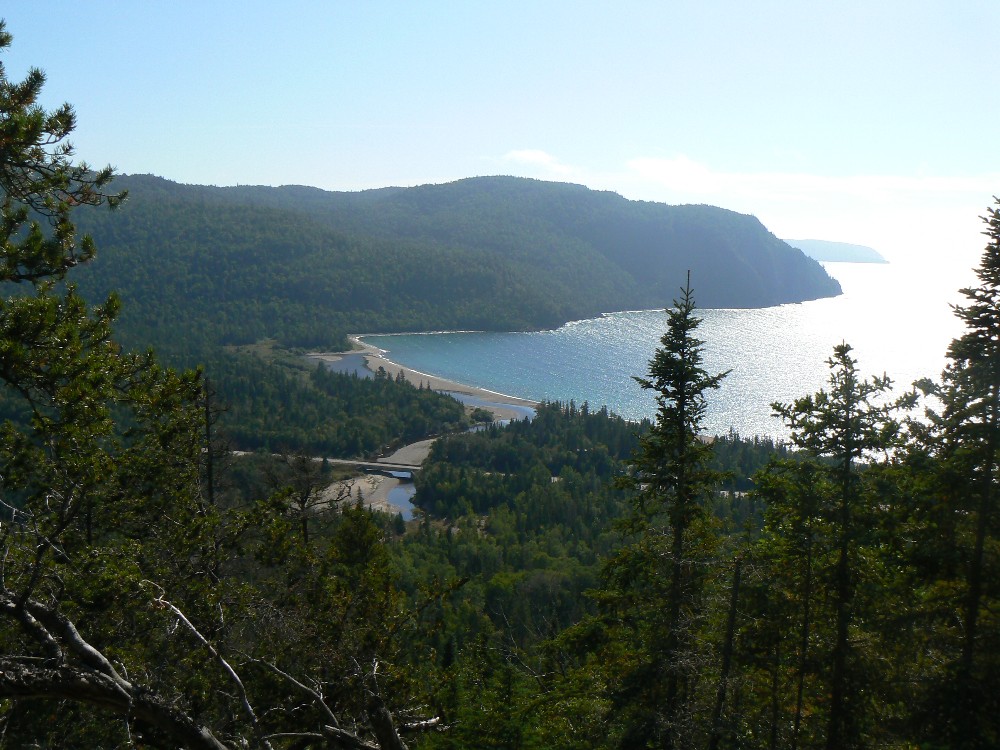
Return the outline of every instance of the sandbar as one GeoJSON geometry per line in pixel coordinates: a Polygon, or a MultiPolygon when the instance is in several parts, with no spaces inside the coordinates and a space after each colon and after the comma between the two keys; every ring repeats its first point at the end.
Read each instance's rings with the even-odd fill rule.
{"type": "Polygon", "coordinates": [[[348,337],[355,348],[345,352],[311,352],[307,356],[326,362],[333,363],[348,355],[362,355],[367,369],[374,373],[381,367],[393,378],[401,371],[405,380],[416,386],[421,386],[437,391],[472,396],[484,402],[481,407],[490,411],[496,419],[519,419],[523,417],[525,408],[537,408],[538,402],[507,395],[481,388],[460,383],[402,366],[386,358],[381,350],[361,340],[360,335],[353,335],[348,337]]]}
{"type": "Polygon", "coordinates": [[[371,474],[366,474],[348,479],[336,481],[325,488],[321,493],[320,497],[327,507],[331,508],[344,503],[351,503],[360,495],[364,505],[369,508],[391,514],[400,513],[403,509],[390,503],[388,498],[391,491],[402,484],[401,480],[393,477],[371,474]]]}

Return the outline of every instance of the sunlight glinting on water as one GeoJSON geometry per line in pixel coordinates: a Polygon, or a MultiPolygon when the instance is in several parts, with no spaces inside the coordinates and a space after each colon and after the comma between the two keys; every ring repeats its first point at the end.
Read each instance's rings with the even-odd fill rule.
{"type": "MultiPolygon", "coordinates": [[[[705,368],[711,373],[731,369],[721,388],[710,396],[706,431],[724,434],[731,428],[744,435],[787,436],[782,424],[771,414],[772,401],[788,402],[822,388],[829,372],[826,363],[835,345],[845,341],[853,346],[862,376],[889,374],[901,392],[920,377],[937,377],[944,364],[947,345],[961,330],[947,303],[961,301],[953,282],[923,271],[894,265],[827,264],[828,271],[842,283],[845,294],[836,298],[762,309],[699,309],[703,322],[697,334],[705,343],[705,368]]],[[[664,311],[616,312],[599,318],[575,322],[551,331],[524,333],[454,333],[364,337],[367,342],[389,351],[388,358],[409,367],[499,392],[537,400],[586,401],[594,408],[603,405],[627,418],[637,420],[654,414],[654,400],[631,379],[644,373],[667,323],[664,311]]]]}

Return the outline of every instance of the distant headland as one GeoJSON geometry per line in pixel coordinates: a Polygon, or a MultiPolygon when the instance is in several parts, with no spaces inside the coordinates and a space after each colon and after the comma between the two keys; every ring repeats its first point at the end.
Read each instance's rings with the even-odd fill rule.
{"type": "Polygon", "coordinates": [[[788,245],[801,250],[809,257],[817,261],[867,263],[889,263],[886,259],[871,247],[847,243],[810,239],[794,240],[790,239],[785,241],[788,245]]]}

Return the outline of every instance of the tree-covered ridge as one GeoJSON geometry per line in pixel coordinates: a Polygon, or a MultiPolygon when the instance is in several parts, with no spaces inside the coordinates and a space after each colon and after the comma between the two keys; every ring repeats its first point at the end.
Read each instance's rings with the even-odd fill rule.
{"type": "Polygon", "coordinates": [[[631,201],[611,192],[591,190],[583,186],[511,177],[476,177],[438,185],[365,191],[355,194],[325,192],[293,187],[273,189],[252,187],[222,189],[264,205],[294,207],[296,201],[313,216],[334,225],[386,237],[404,237],[439,242],[531,262],[544,271],[553,271],[572,284],[576,273],[579,281],[593,284],[600,278],[611,278],[629,298],[627,307],[666,307],[689,269],[699,281],[704,307],[757,307],[838,294],[840,288],[819,268],[770,234],[756,218],[706,205],[669,206],[653,202],[631,201]],[[587,268],[570,268],[575,263],[587,268]]]}
{"type": "MultiPolygon", "coordinates": [[[[44,76],[32,70],[23,82],[9,82],[0,69],[0,385],[18,405],[0,425],[0,747],[390,750],[449,748],[744,750],[806,749],[991,750],[1000,744],[1000,203],[986,212],[988,245],[958,315],[966,331],[952,343],[941,382],[919,384],[936,398],[922,420],[912,419],[915,390],[894,399],[888,378],[862,378],[847,343],[834,348],[826,387],[773,409],[789,424],[797,456],[732,435],[709,442],[700,432],[700,415],[720,376],[703,371],[691,288],[669,312],[667,331],[641,382],[657,392],[657,419],[638,430],[603,410],[545,403],[534,421],[449,438],[438,447],[420,482],[423,517],[409,526],[351,503],[332,505],[310,496],[328,472],[310,456],[232,456],[219,450],[213,390],[201,371],[175,372],[119,345],[112,334],[120,303],[114,295],[92,306],[69,284],[95,247],[71,221],[78,206],[118,202],[104,192],[111,169],[95,174],[71,161],[72,109],[45,110],[37,104],[44,76]]],[[[289,365],[281,389],[265,401],[275,422],[306,406],[284,391],[304,387],[362,402],[373,393],[401,408],[384,420],[447,419],[452,407],[382,377],[360,390],[359,382],[289,365]]],[[[11,42],[0,21],[0,52],[11,42]]]]}
{"type": "Polygon", "coordinates": [[[839,294],[839,286],[816,264],[771,235],[755,218],[707,206],[673,206],[638,202],[576,186],[513,178],[476,178],[443,185],[337,194],[308,188],[216,188],[180,185],[150,176],[119,177],[118,186],[129,190],[129,201],[114,221],[93,213],[80,217],[81,226],[92,233],[102,253],[76,280],[95,299],[113,288],[127,302],[121,323],[125,337],[163,346],[183,346],[178,330],[196,328],[212,342],[243,343],[271,337],[286,345],[340,346],[345,332],[451,329],[526,329],[546,327],[612,310],[665,307],[689,269],[698,283],[705,306],[754,307],[839,294]]]}
{"type": "Polygon", "coordinates": [[[819,261],[864,263],[887,263],[886,259],[874,249],[870,247],[848,243],[809,239],[800,240],[785,240],[789,245],[803,251],[806,255],[819,261]]]}
{"type": "Polygon", "coordinates": [[[382,371],[371,379],[330,371],[322,362],[309,366],[296,357],[269,361],[257,356],[236,351],[221,352],[206,361],[206,371],[211,373],[216,405],[219,409],[218,425],[233,447],[243,450],[281,451],[332,457],[359,457],[420,440],[429,436],[462,429],[468,425],[464,406],[449,396],[416,386],[382,371]]]}

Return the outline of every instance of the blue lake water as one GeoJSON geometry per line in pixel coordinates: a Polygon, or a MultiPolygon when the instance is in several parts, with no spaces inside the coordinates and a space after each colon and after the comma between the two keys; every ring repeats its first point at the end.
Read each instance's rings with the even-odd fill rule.
{"type": "MultiPolygon", "coordinates": [[[[699,309],[703,322],[697,335],[705,341],[704,364],[709,372],[732,370],[720,389],[712,394],[705,429],[720,434],[732,428],[744,435],[786,436],[782,423],[771,415],[771,402],[787,402],[822,388],[828,375],[827,361],[835,345],[845,341],[853,346],[863,375],[888,374],[902,389],[921,377],[937,377],[944,364],[947,345],[961,330],[948,305],[962,300],[956,289],[974,281],[968,269],[909,267],[899,265],[828,263],[827,270],[841,282],[845,294],[835,298],[761,309],[699,309]]],[[[603,405],[631,420],[654,415],[653,397],[631,379],[644,373],[667,323],[664,311],[613,312],[598,318],[574,322],[554,330],[522,333],[438,333],[364,336],[366,342],[384,350],[392,361],[416,370],[526,399],[587,402],[594,408],[603,405]]]]}

